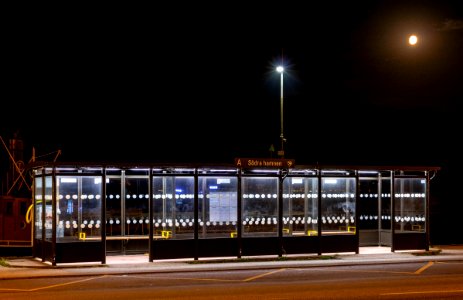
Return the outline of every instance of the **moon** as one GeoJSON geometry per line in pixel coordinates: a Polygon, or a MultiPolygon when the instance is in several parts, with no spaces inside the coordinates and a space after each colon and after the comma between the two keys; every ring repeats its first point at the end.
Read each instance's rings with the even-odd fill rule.
{"type": "Polygon", "coordinates": [[[412,45],[412,46],[417,44],[418,40],[418,37],[416,35],[412,35],[408,38],[410,39],[408,40],[410,45],[412,45]]]}

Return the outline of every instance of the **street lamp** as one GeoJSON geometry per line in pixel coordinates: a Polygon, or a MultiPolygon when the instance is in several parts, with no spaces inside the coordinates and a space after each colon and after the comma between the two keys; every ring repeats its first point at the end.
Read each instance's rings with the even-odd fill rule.
{"type": "Polygon", "coordinates": [[[278,150],[278,154],[282,159],[284,156],[284,142],[286,142],[286,139],[284,138],[283,121],[283,76],[284,70],[283,66],[278,66],[276,69],[277,72],[280,73],[280,131],[281,147],[279,151],[278,150]]]}

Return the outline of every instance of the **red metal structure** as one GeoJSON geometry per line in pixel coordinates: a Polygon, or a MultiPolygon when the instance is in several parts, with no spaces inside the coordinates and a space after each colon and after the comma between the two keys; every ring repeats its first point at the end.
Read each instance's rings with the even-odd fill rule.
{"type": "Polygon", "coordinates": [[[18,138],[15,133],[13,138],[9,139],[8,146],[0,135],[0,140],[4,148],[7,155],[1,159],[1,170],[0,215],[0,255],[5,256],[10,256],[23,255],[31,253],[32,241],[31,237],[32,227],[32,215],[31,184],[24,173],[25,169],[25,164],[23,158],[24,146],[22,140],[18,138]]]}

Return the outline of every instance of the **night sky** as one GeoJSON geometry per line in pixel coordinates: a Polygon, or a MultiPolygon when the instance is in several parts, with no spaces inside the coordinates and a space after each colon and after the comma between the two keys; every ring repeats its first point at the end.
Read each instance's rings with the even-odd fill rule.
{"type": "Polygon", "coordinates": [[[302,4],[290,2],[284,5],[256,8],[234,5],[153,7],[147,11],[142,8],[109,8],[105,11],[55,14],[36,16],[20,15],[9,26],[4,87],[2,137],[18,131],[27,145],[35,146],[38,155],[61,149],[61,160],[233,162],[234,157],[271,155],[270,145],[280,148],[280,79],[274,68],[281,63],[285,66],[284,85],[284,128],[286,156],[300,163],[375,164],[442,164],[456,146],[458,132],[458,100],[462,100],[463,6],[442,1],[403,1],[367,4],[338,3],[302,4]],[[410,33],[418,34],[419,44],[413,47],[406,44],[410,33]]]}
{"type": "Polygon", "coordinates": [[[90,8],[64,7],[52,10],[41,7],[39,14],[32,9],[12,12],[4,30],[2,71],[3,79],[0,134],[6,140],[16,132],[24,141],[27,151],[34,146],[39,159],[53,160],[55,151],[62,150],[59,161],[122,162],[176,162],[233,163],[235,157],[276,157],[269,149],[272,143],[277,151],[280,146],[280,78],[274,67],[284,64],[284,129],[286,158],[295,159],[297,164],[382,165],[430,165],[444,168],[435,185],[440,194],[436,213],[449,209],[457,202],[455,183],[461,164],[461,102],[463,95],[463,1],[285,1],[280,3],[242,4],[235,2],[198,5],[187,0],[186,4],[90,8]],[[418,35],[418,44],[411,48],[407,43],[411,33],[418,35]]]}

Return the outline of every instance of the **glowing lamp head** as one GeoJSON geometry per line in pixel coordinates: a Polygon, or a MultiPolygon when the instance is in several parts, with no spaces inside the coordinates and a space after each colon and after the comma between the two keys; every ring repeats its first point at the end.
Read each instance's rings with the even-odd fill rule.
{"type": "Polygon", "coordinates": [[[282,66],[278,66],[276,69],[277,72],[282,73],[284,72],[284,68],[282,66]]]}

